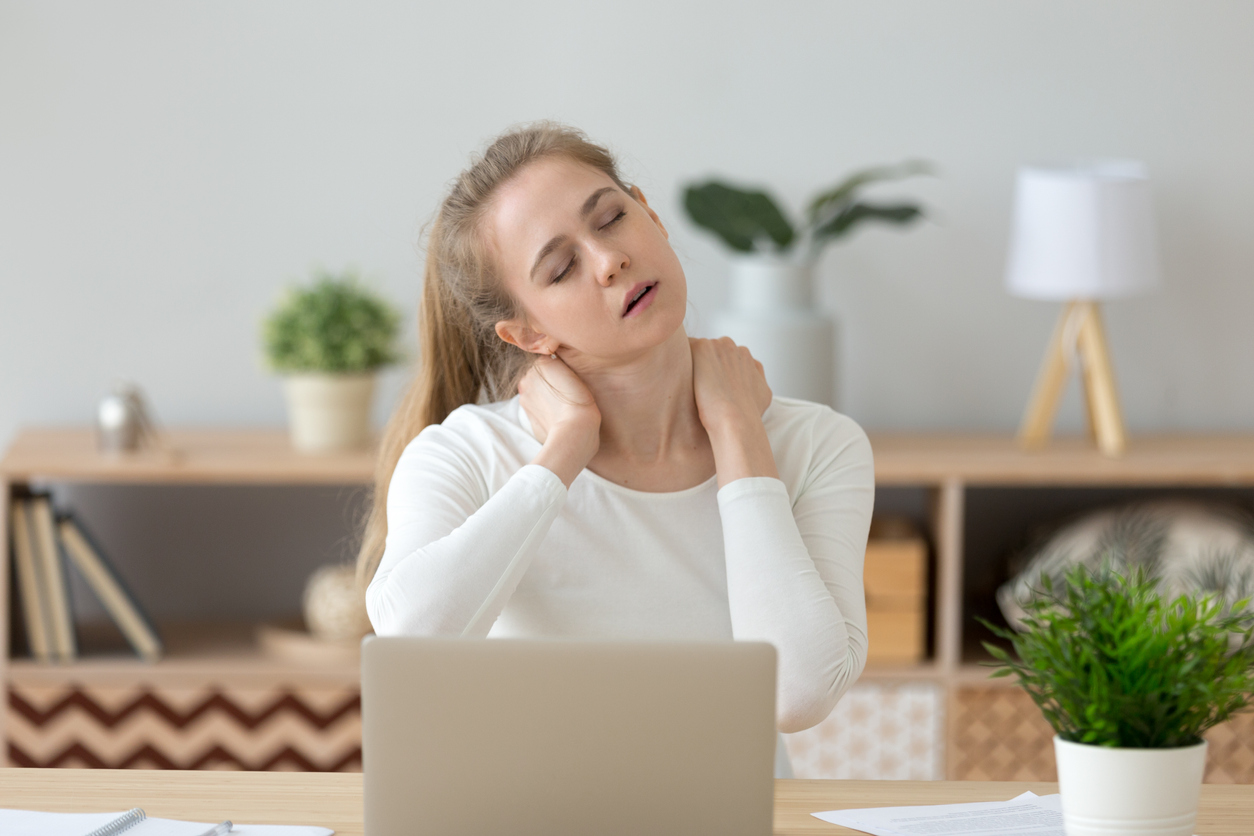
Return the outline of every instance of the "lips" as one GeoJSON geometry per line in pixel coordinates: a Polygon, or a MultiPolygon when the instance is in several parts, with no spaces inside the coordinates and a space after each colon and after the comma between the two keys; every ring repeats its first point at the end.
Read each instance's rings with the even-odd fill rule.
{"type": "Polygon", "coordinates": [[[632,287],[626,297],[622,315],[625,317],[637,310],[645,308],[655,295],[656,282],[651,283],[641,282],[632,287]]]}

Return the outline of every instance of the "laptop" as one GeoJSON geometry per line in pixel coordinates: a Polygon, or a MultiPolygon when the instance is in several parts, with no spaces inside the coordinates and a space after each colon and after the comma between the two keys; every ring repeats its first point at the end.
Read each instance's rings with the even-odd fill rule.
{"type": "Polygon", "coordinates": [[[365,836],[429,835],[434,836],[698,836],[769,836],[772,830],[774,780],[776,652],[769,643],[715,643],[369,637],[361,648],[365,836]]]}

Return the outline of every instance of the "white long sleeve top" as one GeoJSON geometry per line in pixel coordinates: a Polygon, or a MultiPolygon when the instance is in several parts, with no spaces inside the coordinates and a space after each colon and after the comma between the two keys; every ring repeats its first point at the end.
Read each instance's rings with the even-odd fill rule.
{"type": "Polygon", "coordinates": [[[672,492],[644,492],[623,487],[585,469],[568,489],[551,470],[528,463],[541,448],[516,397],[496,404],[460,406],[441,424],[427,427],[405,448],[390,483],[387,501],[388,533],[384,555],[366,594],[368,614],[379,635],[720,640],[769,640],[778,650],[778,726],[782,732],[799,731],[821,722],[863,670],[867,644],[862,568],[874,494],[872,448],[854,420],[818,404],[777,397],[762,416],[781,478],[741,478],[718,489],[716,477],[689,489],[672,492]]]}

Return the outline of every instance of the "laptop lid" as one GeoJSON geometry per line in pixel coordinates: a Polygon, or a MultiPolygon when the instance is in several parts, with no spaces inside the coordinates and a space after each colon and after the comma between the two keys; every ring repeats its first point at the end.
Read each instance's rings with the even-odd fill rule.
{"type": "Polygon", "coordinates": [[[688,836],[717,833],[726,836],[769,836],[773,826],[776,650],[767,643],[648,643],[596,641],[374,637],[365,640],[362,657],[365,836],[434,835],[600,836],[688,836]]]}

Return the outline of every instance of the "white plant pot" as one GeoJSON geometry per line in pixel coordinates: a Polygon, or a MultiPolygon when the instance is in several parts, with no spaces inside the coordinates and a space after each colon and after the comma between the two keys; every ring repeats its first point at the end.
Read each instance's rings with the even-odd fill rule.
{"type": "Polygon", "coordinates": [[[1167,749],[1125,749],[1073,743],[1055,735],[1054,739],[1065,831],[1068,836],[1193,836],[1207,749],[1206,741],[1193,746],[1167,749]]]}
{"type": "Polygon", "coordinates": [[[370,414],[375,381],[374,373],[340,374],[290,374],[282,381],[288,408],[291,442],[298,451],[310,453],[325,453],[360,449],[368,446],[370,439],[370,414]]]}
{"type": "Polygon", "coordinates": [[[714,336],[729,336],[738,344],[746,346],[763,365],[768,383],[774,394],[835,406],[835,321],[815,309],[813,295],[813,266],[809,263],[797,263],[764,256],[746,256],[733,259],[731,274],[731,304],[729,309],[716,313],[712,322],[714,336]]]}

